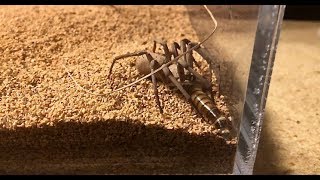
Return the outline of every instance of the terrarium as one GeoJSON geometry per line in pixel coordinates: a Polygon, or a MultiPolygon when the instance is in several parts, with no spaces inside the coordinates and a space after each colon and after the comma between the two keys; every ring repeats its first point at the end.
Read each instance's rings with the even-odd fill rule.
{"type": "Polygon", "coordinates": [[[2,57],[0,67],[3,72],[0,76],[0,173],[5,174],[251,174],[254,164],[277,44],[285,6],[274,5],[252,6],[210,5],[207,10],[204,6],[124,6],[104,5],[102,6],[12,6],[0,7],[1,25],[0,35],[2,57]],[[214,33],[201,46],[197,45],[214,30],[214,33]],[[140,80],[146,75],[154,72],[154,75],[140,80]],[[210,122],[204,115],[213,116],[210,122]],[[163,65],[171,62],[170,66],[163,65]]]}

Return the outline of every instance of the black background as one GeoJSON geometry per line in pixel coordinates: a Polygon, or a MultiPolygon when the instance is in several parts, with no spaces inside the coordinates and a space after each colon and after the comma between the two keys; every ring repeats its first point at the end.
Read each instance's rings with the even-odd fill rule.
{"type": "Polygon", "coordinates": [[[320,20],[320,5],[287,5],[286,8],[285,12],[284,19],[305,20],[320,20]]]}

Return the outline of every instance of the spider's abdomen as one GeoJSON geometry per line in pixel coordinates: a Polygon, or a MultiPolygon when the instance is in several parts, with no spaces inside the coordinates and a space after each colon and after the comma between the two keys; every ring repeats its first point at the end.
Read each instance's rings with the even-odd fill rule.
{"type": "Polygon", "coordinates": [[[222,114],[216,106],[212,99],[204,92],[200,86],[194,86],[196,85],[192,86],[191,87],[189,90],[191,97],[192,102],[193,102],[200,113],[207,118],[210,122],[215,124],[216,128],[221,129],[221,128],[225,128],[226,124],[225,124],[227,120],[222,114]]]}
{"type": "MultiPolygon", "coordinates": [[[[142,56],[138,58],[137,58],[135,66],[136,66],[136,68],[140,74],[145,75],[149,74],[151,71],[150,63],[146,56],[147,55],[144,55],[142,56]]],[[[150,51],[150,54],[154,60],[156,60],[161,66],[164,62],[164,58],[165,58],[163,55],[155,53],[151,53],[150,51]]]]}

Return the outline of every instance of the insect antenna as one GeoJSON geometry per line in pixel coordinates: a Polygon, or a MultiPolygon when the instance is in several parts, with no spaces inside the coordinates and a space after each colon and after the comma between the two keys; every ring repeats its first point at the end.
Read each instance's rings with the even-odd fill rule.
{"type": "Polygon", "coordinates": [[[147,78],[160,71],[165,67],[170,65],[175,62],[180,58],[185,55],[189,52],[195,49],[200,47],[201,43],[202,44],[210,38],[214,33],[218,25],[218,24],[212,13],[208,8],[206,5],[203,5],[205,9],[206,9],[210,16],[215,26],[211,33],[203,40],[200,42],[195,46],[194,46],[187,51],[181,54],[172,60],[167,63],[162,65],[162,66],[151,73],[150,73],[139,79],[129,84],[117,89],[113,90],[113,92],[119,91],[129,87],[147,78]]]}
{"type": "Polygon", "coordinates": [[[88,90],[82,87],[72,76],[65,65],[63,65],[67,72],[69,77],[71,78],[79,89],[88,93],[92,95],[101,96],[106,96],[115,92],[120,91],[131,86],[136,84],[141,81],[150,77],[154,74],[162,70],[163,68],[168,66],[175,62],[183,56],[195,49],[200,47],[200,45],[207,41],[215,32],[217,28],[218,24],[212,13],[208,8],[207,5],[203,5],[203,6],[206,10],[208,13],[214,24],[214,27],[212,31],[206,38],[199,42],[199,43],[183,53],[182,53],[172,60],[165,64],[164,64],[160,67],[152,72],[133,82],[120,88],[114,90],[108,93],[95,93],[88,90]]]}

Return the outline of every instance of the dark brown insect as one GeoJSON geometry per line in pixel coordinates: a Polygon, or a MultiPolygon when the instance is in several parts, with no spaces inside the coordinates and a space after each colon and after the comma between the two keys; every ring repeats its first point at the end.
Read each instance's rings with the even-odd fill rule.
{"type": "MultiPolygon", "coordinates": [[[[209,54],[201,45],[213,35],[217,27],[217,22],[212,14],[205,4],[204,7],[210,16],[214,24],[214,27],[211,33],[204,39],[198,43],[191,42],[187,39],[183,39],[179,44],[175,42],[171,45],[171,52],[168,47],[167,43],[154,41],[154,44],[152,52],[147,51],[143,51],[132,53],[128,53],[114,58],[109,72],[108,79],[110,76],[114,65],[117,60],[129,57],[146,55],[142,58],[139,58],[136,63],[136,67],[140,74],[144,74],[144,77],[120,88],[114,90],[108,94],[127,88],[145,79],[151,77],[153,83],[157,106],[158,106],[161,113],[163,113],[158,94],[157,85],[157,80],[159,80],[167,85],[177,87],[179,90],[190,103],[201,117],[209,122],[213,123],[223,136],[230,135],[229,131],[231,122],[227,120],[220,111],[219,111],[211,97],[212,87],[210,81],[209,81],[203,77],[192,68],[194,64],[198,66],[192,54],[194,50],[205,59],[211,67],[212,63],[209,54]],[[155,52],[157,42],[163,46],[164,54],[155,52]],[[181,54],[177,54],[179,50],[181,54]]],[[[84,88],[75,81],[69,71],[66,71],[70,77],[81,90],[93,95],[106,96],[107,94],[94,93],[84,88]]]]}
{"type": "MultiPolygon", "coordinates": [[[[187,39],[182,39],[179,46],[179,44],[175,42],[171,44],[171,52],[169,49],[166,42],[162,42],[154,41],[152,52],[146,51],[141,51],[134,53],[129,53],[115,57],[110,68],[108,78],[110,77],[114,65],[117,60],[129,57],[138,56],[142,56],[142,58],[138,58],[136,62],[136,67],[140,74],[146,75],[153,72],[164,64],[167,63],[178,56],[180,51],[181,54],[186,52],[186,54],[177,60],[176,63],[169,66],[164,66],[161,71],[160,71],[151,75],[157,106],[159,107],[160,113],[164,113],[159,99],[157,87],[157,81],[161,81],[167,85],[177,87],[186,99],[193,107],[202,118],[208,122],[213,123],[217,129],[219,129],[221,134],[229,134],[229,122],[225,116],[219,111],[211,97],[212,87],[211,82],[194,70],[194,65],[199,66],[193,56],[193,51],[189,49],[199,44],[193,43],[187,39]],[[157,44],[162,46],[164,53],[155,53],[157,44]]],[[[210,64],[212,63],[208,53],[205,49],[199,46],[200,47],[193,49],[210,64]]]]}
{"type": "Polygon", "coordinates": [[[210,94],[204,92],[202,88],[199,85],[195,84],[188,87],[188,91],[190,94],[192,102],[193,102],[198,110],[203,114],[206,119],[212,123],[214,123],[215,127],[220,130],[222,134],[229,135],[230,131],[229,130],[231,127],[231,122],[229,122],[227,118],[220,112],[213,100],[210,96],[210,94]],[[211,121],[214,120],[213,122],[211,121]]]}

